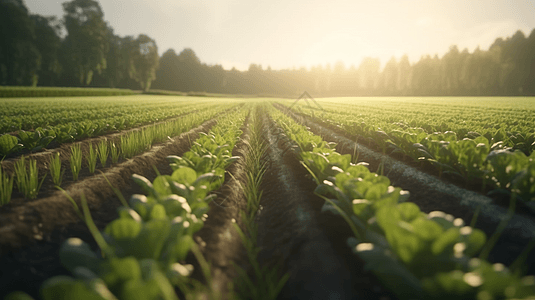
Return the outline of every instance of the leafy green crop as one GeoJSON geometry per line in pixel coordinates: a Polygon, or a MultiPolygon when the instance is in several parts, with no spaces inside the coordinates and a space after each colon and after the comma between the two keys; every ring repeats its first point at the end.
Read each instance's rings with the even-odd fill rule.
{"type": "MultiPolygon", "coordinates": [[[[486,235],[480,230],[465,225],[463,220],[437,211],[428,214],[421,212],[417,205],[406,201],[409,195],[406,191],[391,186],[388,178],[369,171],[364,164],[353,165],[350,158],[336,153],[331,146],[314,136],[304,127],[297,124],[277,110],[272,113],[280,126],[284,128],[284,132],[300,146],[298,152],[303,163],[312,174],[318,184],[315,192],[326,200],[322,210],[343,217],[353,231],[355,237],[348,240],[349,245],[383,283],[387,287],[401,299],[481,299],[526,298],[535,296],[535,281],[532,276],[522,278],[519,274],[511,272],[501,264],[491,264],[481,259],[473,258],[486,243],[486,235]],[[311,149],[307,146],[312,144],[316,145],[311,149]]],[[[448,133],[442,136],[437,135],[436,139],[455,141],[454,133],[448,133]]],[[[458,147],[486,148],[468,140],[458,147]]],[[[484,161],[485,154],[481,154],[473,163],[484,161]]]]}
{"type": "Polygon", "coordinates": [[[220,186],[225,168],[234,158],[228,157],[228,152],[233,150],[226,145],[234,145],[240,131],[236,129],[241,123],[232,123],[228,120],[244,120],[244,113],[240,111],[228,116],[227,122],[222,122],[208,135],[204,135],[195,142],[200,145],[207,145],[214,151],[213,142],[219,143],[214,149],[221,149],[217,155],[202,147],[194,147],[184,156],[197,157],[200,152],[215,158],[208,173],[202,173],[207,167],[203,164],[195,165],[199,168],[192,168],[176,157],[171,157],[174,172],[170,175],[160,175],[152,182],[140,175],[133,175],[133,179],[144,191],[146,195],[132,195],[129,202],[129,207],[120,207],[118,211],[119,217],[107,225],[103,232],[98,232],[90,217],[86,202],[82,199],[85,219],[103,253],[100,257],[82,240],[75,238],[68,239],[60,249],[60,258],[62,263],[75,277],[60,276],[49,279],[41,287],[42,299],[176,299],[173,286],[179,287],[185,292],[189,291],[191,279],[188,278],[193,266],[181,264],[191,249],[196,247],[192,235],[203,227],[209,203],[215,196],[209,192],[220,186]]]}

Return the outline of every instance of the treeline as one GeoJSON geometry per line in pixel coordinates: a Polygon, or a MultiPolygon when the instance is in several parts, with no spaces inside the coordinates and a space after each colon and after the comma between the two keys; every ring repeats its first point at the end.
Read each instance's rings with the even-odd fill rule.
{"type": "Polygon", "coordinates": [[[113,30],[104,20],[104,14],[98,2],[94,0],[74,0],[63,3],[64,16],[60,21],[54,17],[46,17],[38,15],[30,15],[27,8],[22,0],[0,0],[0,26],[1,30],[0,53],[0,85],[19,86],[55,86],[74,87],[81,86],[137,88],[148,89],[154,79],[159,60],[158,50],[155,41],[142,33],[136,38],[131,36],[121,37],[114,34],[113,30]],[[63,29],[67,34],[62,37],[63,29]]]}
{"type": "Polygon", "coordinates": [[[94,0],[74,0],[63,3],[64,15],[61,20],[51,17],[30,15],[22,0],[0,0],[0,20],[2,40],[0,46],[0,85],[113,87],[148,90],[149,88],[174,91],[242,94],[295,95],[305,90],[318,96],[403,95],[535,95],[535,28],[527,38],[521,30],[506,39],[499,38],[485,51],[478,48],[471,53],[467,49],[461,50],[454,46],[441,58],[436,55],[423,56],[418,62],[411,64],[406,56],[390,59],[382,70],[378,58],[365,58],[360,65],[347,67],[341,62],[331,65],[294,69],[274,70],[252,63],[247,71],[226,70],[220,65],[209,65],[201,62],[192,49],[186,48],[178,54],[171,48],[159,57],[156,42],[146,35],[120,37],[114,34],[113,29],[106,23],[100,4],[94,0]]]}

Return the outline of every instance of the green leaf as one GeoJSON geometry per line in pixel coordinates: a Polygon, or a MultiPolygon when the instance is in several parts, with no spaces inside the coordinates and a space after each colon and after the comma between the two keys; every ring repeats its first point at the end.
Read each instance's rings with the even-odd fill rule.
{"type": "Polygon", "coordinates": [[[160,197],[164,197],[173,193],[170,186],[167,180],[172,178],[173,177],[166,175],[161,175],[157,177],[156,177],[153,182],[153,186],[154,190],[158,193],[160,197]]]}
{"type": "Polygon", "coordinates": [[[73,272],[75,268],[80,266],[85,267],[91,270],[95,271],[99,264],[99,260],[95,253],[91,250],[90,246],[79,238],[68,238],[62,245],[59,251],[60,260],[63,266],[70,271],[73,272]]]}
{"type": "Polygon", "coordinates": [[[190,185],[194,183],[197,178],[197,172],[194,170],[188,167],[183,167],[174,171],[171,177],[171,178],[179,183],[187,185],[190,185]]]}
{"type": "Polygon", "coordinates": [[[106,233],[112,237],[117,240],[128,240],[137,237],[141,230],[142,224],[132,219],[124,218],[120,218],[122,219],[117,219],[108,224],[105,229],[105,233],[106,233]]]}
{"type": "Polygon", "coordinates": [[[17,147],[18,141],[17,137],[7,134],[3,134],[5,135],[0,136],[0,157],[10,154],[12,150],[13,149],[14,149],[16,145],[17,147]]]}
{"type": "Polygon", "coordinates": [[[448,250],[448,252],[453,252],[453,245],[458,242],[460,234],[459,230],[460,229],[456,227],[452,227],[447,230],[437,239],[433,242],[432,247],[432,252],[434,255],[438,255],[442,253],[446,250],[448,250]]]}

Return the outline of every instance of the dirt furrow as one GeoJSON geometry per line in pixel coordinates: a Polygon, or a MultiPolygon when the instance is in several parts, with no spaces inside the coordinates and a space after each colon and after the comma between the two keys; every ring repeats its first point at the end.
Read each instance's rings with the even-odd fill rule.
{"type": "MultiPolygon", "coordinates": [[[[232,151],[232,156],[239,156],[240,158],[227,167],[224,183],[218,191],[215,191],[217,198],[210,203],[210,208],[207,214],[208,216],[202,229],[194,235],[196,241],[201,247],[202,252],[205,258],[211,265],[212,277],[212,289],[216,291],[226,299],[229,292],[228,288],[237,275],[234,264],[242,266],[247,265],[247,259],[242,244],[241,240],[234,228],[232,220],[239,220],[240,212],[245,210],[247,205],[247,200],[243,192],[242,187],[246,182],[246,174],[244,168],[244,162],[245,158],[248,154],[247,144],[249,140],[249,129],[248,125],[250,118],[247,117],[241,129],[243,133],[232,151]]],[[[194,278],[203,279],[199,266],[195,266],[194,278]]]]}
{"type": "Polygon", "coordinates": [[[364,274],[361,263],[351,253],[345,243],[344,224],[326,222],[320,212],[324,201],[313,193],[315,185],[299,162],[294,153],[286,150],[290,144],[273,121],[264,116],[262,129],[268,148],[266,153],[267,167],[262,186],[263,195],[261,202],[262,208],[258,215],[258,245],[263,248],[258,257],[262,263],[283,266],[283,272],[290,272],[290,278],[278,298],[285,299],[351,299],[355,298],[372,299],[380,298],[381,290],[373,281],[370,274],[364,274]]]}
{"type": "MultiPolygon", "coordinates": [[[[507,218],[507,208],[493,203],[492,199],[478,193],[464,189],[416,169],[390,157],[374,151],[306,117],[285,109],[283,106],[275,104],[276,107],[290,116],[300,123],[309,127],[313,133],[321,136],[324,140],[337,143],[337,151],[343,154],[358,154],[358,160],[370,163],[370,170],[376,171],[382,163],[384,167],[384,173],[391,181],[392,185],[401,187],[411,193],[410,200],[418,205],[422,211],[427,212],[438,210],[451,214],[464,220],[466,224],[470,224],[475,211],[479,206],[481,210],[475,227],[483,229],[489,238],[494,233],[501,220],[507,218]]],[[[535,239],[535,217],[529,214],[515,213],[512,217],[489,257],[490,261],[499,262],[509,265],[515,260],[531,239],[535,239]]],[[[531,255],[526,263],[529,267],[528,273],[535,274],[535,255],[531,255]]]]}

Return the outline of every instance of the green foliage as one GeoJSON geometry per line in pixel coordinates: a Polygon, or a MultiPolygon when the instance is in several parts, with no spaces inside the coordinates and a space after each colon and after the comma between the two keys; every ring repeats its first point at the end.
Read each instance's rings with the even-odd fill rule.
{"type": "Polygon", "coordinates": [[[52,154],[50,159],[49,168],[53,183],[57,186],[60,186],[62,181],[65,170],[61,170],[61,165],[60,154],[61,153],[57,152],[53,154],[52,154]]]}
{"type": "MultiPolygon", "coordinates": [[[[530,99],[521,99],[514,101],[514,108],[506,108],[502,103],[506,99],[498,99],[485,102],[472,98],[470,107],[456,100],[443,99],[444,101],[433,100],[410,99],[388,101],[374,100],[372,105],[368,103],[343,103],[339,100],[322,103],[325,110],[322,114],[322,119],[339,126],[352,135],[360,137],[379,148],[384,152],[388,149],[393,153],[401,153],[410,157],[416,161],[425,161],[436,167],[441,174],[447,174],[461,178],[468,182],[481,182],[483,190],[489,185],[499,193],[516,193],[522,201],[530,201],[535,198],[532,187],[534,178],[531,174],[531,165],[533,158],[528,158],[535,140],[535,136],[531,131],[535,120],[527,108],[530,99]],[[448,103],[459,105],[454,109],[445,109],[448,103]],[[484,117],[477,113],[482,109],[486,109],[484,117]]],[[[300,109],[299,105],[295,108],[306,114],[312,115],[312,111],[300,109]]],[[[311,143],[316,144],[321,142],[311,138],[311,143]]],[[[308,149],[305,145],[298,144],[301,148],[308,149]]]]}
{"type": "Polygon", "coordinates": [[[17,137],[7,134],[3,134],[5,135],[0,136],[0,157],[5,157],[5,156],[17,151],[22,146],[18,141],[17,137]]]}
{"type": "Polygon", "coordinates": [[[78,176],[82,166],[82,155],[81,148],[80,144],[75,144],[71,146],[70,167],[74,182],[78,180],[78,176]]]}
{"type": "Polygon", "coordinates": [[[97,88],[77,88],[55,87],[38,87],[4,86],[0,86],[0,98],[12,98],[35,97],[68,97],[91,96],[115,96],[134,95],[138,93],[128,89],[97,88]]]}
{"type": "Polygon", "coordinates": [[[98,144],[97,149],[98,157],[100,161],[102,167],[105,167],[108,158],[109,152],[108,144],[106,139],[102,139],[98,144]]]}
{"type": "MultiPolygon", "coordinates": [[[[119,217],[107,225],[103,232],[99,232],[91,217],[85,197],[81,199],[84,219],[102,252],[102,256],[95,254],[86,243],[76,238],[68,239],[60,249],[61,262],[73,274],[74,278],[63,276],[55,277],[46,281],[40,290],[43,300],[57,299],[177,299],[173,287],[181,288],[184,294],[191,294],[196,283],[188,278],[193,266],[180,264],[191,249],[199,257],[192,235],[203,227],[208,204],[215,196],[208,193],[218,187],[221,178],[225,168],[231,160],[221,154],[218,159],[224,162],[214,161],[212,165],[219,169],[202,175],[201,169],[192,169],[184,165],[177,165],[172,175],[160,175],[152,182],[141,176],[135,174],[132,179],[145,191],[146,195],[132,195],[129,202],[129,207],[119,207],[118,212],[119,217]]],[[[237,137],[233,135],[223,135],[214,133],[211,139],[219,141],[220,145],[234,144],[237,137]]],[[[228,116],[227,120],[244,119],[243,113],[239,111],[228,116]]],[[[238,134],[239,122],[232,125],[231,133],[238,134]]],[[[190,150],[206,153],[207,149],[194,148],[190,150]]],[[[201,260],[201,265],[205,265],[206,276],[210,276],[205,262],[201,260]]],[[[228,128],[229,121],[218,126],[228,128]]],[[[77,203],[68,196],[77,209],[77,203]]],[[[219,133],[226,130],[213,128],[219,133]]]]}
{"type": "Polygon", "coordinates": [[[13,186],[13,176],[9,176],[5,173],[1,167],[0,168],[0,206],[4,205],[10,202],[11,201],[11,197],[13,186]]]}
{"type": "Polygon", "coordinates": [[[26,165],[26,161],[24,156],[15,162],[15,166],[16,184],[19,191],[23,194],[26,199],[33,199],[37,198],[38,193],[43,182],[46,177],[46,174],[39,183],[38,174],[37,161],[33,159],[29,159],[28,165],[26,165]]]}
{"type": "Polygon", "coordinates": [[[92,144],[89,144],[89,152],[87,158],[87,162],[89,170],[89,171],[92,175],[95,171],[96,163],[97,163],[98,153],[95,147],[94,149],[92,144]]]}
{"type": "MultiPolygon", "coordinates": [[[[295,123],[278,111],[273,114],[288,136],[294,138],[300,147],[298,153],[309,171],[318,179],[319,184],[315,192],[326,200],[322,211],[342,216],[352,229],[356,237],[348,240],[348,244],[380,280],[387,287],[401,299],[450,299],[455,298],[470,299],[477,298],[492,299],[532,297],[535,293],[535,280],[531,277],[521,277],[519,273],[512,273],[501,264],[492,265],[485,261],[486,255],[499,235],[500,229],[488,242],[485,234],[480,230],[465,225],[463,220],[437,211],[428,214],[421,212],[418,206],[410,202],[404,202],[408,197],[408,193],[390,185],[388,178],[372,173],[363,165],[346,165],[334,151],[316,138],[310,138],[311,134],[306,128],[295,123]],[[307,139],[313,141],[318,146],[311,149],[307,148],[307,139]],[[481,251],[481,259],[472,258],[481,251]],[[330,157],[336,158],[331,162],[330,157]]],[[[471,163],[482,163],[487,160],[488,142],[475,138],[481,144],[471,140],[457,141],[459,149],[453,148],[453,155],[458,155],[462,159],[469,159],[471,163]],[[462,158],[463,151],[475,157],[462,158]],[[476,151],[468,152],[467,147],[476,151]]],[[[443,135],[433,134],[432,139],[456,143],[455,134],[450,132],[443,135]]],[[[508,159],[520,154],[506,153],[495,160],[508,159]]],[[[514,172],[514,163],[508,162],[508,172],[514,172]]],[[[510,211],[514,213],[514,200],[510,211]]],[[[507,223],[506,219],[500,227],[507,223]]],[[[509,177],[502,180],[510,181],[509,177]]],[[[508,176],[506,169],[504,176],[508,176]]]]}
{"type": "Polygon", "coordinates": [[[111,157],[112,164],[116,164],[118,162],[119,158],[120,152],[119,148],[114,144],[116,143],[111,142],[109,146],[111,157]]]}

